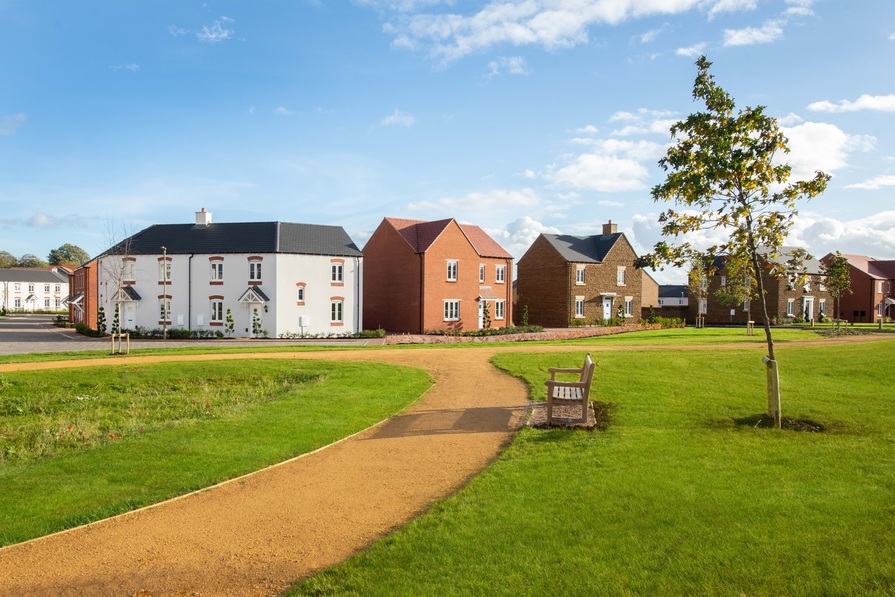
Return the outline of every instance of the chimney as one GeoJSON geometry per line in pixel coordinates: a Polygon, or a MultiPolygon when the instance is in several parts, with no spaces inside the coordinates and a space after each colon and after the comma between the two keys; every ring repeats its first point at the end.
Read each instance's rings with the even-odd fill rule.
{"type": "Polygon", "coordinates": [[[195,212],[196,218],[196,226],[207,226],[211,224],[211,212],[207,212],[203,206],[199,212],[195,212]]]}
{"type": "Polygon", "coordinates": [[[611,218],[608,223],[603,225],[603,235],[605,236],[617,233],[617,224],[612,223],[611,218]]]}

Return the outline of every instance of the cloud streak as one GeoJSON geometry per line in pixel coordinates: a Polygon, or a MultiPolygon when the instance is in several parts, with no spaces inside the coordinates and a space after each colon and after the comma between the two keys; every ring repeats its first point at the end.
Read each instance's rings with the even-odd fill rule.
{"type": "Polygon", "coordinates": [[[834,103],[826,100],[816,102],[809,104],[808,109],[814,111],[833,113],[839,113],[863,111],[867,110],[874,111],[892,112],[895,111],[895,94],[879,96],[875,96],[864,94],[854,101],[843,100],[838,103],[834,103]]]}

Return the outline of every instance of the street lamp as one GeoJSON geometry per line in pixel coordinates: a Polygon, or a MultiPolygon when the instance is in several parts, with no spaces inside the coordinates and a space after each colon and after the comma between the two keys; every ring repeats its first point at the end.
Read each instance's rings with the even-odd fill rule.
{"type": "Polygon", "coordinates": [[[163,286],[162,308],[163,314],[163,339],[166,339],[168,315],[167,283],[168,272],[167,255],[167,250],[165,246],[162,246],[163,254],[162,270],[163,286]]]}

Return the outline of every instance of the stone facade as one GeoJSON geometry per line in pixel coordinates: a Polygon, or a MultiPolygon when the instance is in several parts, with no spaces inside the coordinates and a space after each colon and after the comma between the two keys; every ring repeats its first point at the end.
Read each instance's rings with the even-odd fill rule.
{"type": "Polygon", "coordinates": [[[605,224],[602,235],[587,237],[575,237],[541,234],[518,262],[518,295],[517,312],[527,308],[529,323],[546,327],[566,327],[579,324],[593,324],[620,317],[626,323],[639,323],[641,316],[643,275],[634,265],[637,255],[625,236],[617,231],[616,224],[605,224]]]}

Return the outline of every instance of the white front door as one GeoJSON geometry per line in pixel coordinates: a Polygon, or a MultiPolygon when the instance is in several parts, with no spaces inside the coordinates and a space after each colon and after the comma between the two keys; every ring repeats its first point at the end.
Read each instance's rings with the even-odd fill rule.
{"type": "Polygon", "coordinates": [[[480,299],[478,307],[478,328],[479,330],[483,329],[484,323],[484,305],[485,303],[484,299],[480,299]]]}
{"type": "Polygon", "coordinates": [[[126,302],[123,304],[124,308],[124,313],[122,319],[122,328],[131,330],[135,329],[135,315],[136,307],[133,302],[126,302]]]}
{"type": "Polygon", "coordinates": [[[803,299],[803,314],[807,322],[813,320],[813,297],[807,297],[803,299]]]}
{"type": "Polygon", "coordinates": [[[610,297],[603,297],[603,319],[607,320],[612,318],[612,307],[613,299],[610,297]]]}

